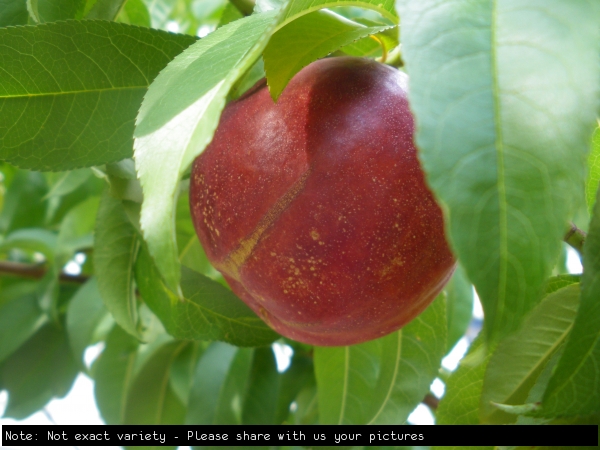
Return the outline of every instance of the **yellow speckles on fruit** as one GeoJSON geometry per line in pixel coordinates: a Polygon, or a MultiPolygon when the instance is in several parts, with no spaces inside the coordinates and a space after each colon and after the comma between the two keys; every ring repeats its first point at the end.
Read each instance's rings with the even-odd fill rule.
{"type": "Polygon", "coordinates": [[[311,266],[310,269],[310,271],[315,271],[315,267],[313,266],[311,266]]]}
{"type": "Polygon", "coordinates": [[[270,255],[274,257],[276,256],[276,253],[274,252],[270,252],[270,255]]]}
{"type": "Polygon", "coordinates": [[[310,231],[310,235],[314,241],[318,240],[320,237],[319,233],[315,230],[314,229],[310,231]]]}
{"type": "Polygon", "coordinates": [[[323,241],[319,241],[319,245],[323,246],[324,244],[324,242],[323,241]]]}

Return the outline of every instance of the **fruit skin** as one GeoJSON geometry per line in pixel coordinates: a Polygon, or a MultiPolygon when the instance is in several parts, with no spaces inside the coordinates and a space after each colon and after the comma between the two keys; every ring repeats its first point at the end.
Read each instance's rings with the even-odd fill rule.
{"type": "Polygon", "coordinates": [[[193,163],[190,186],[190,208],[196,231],[211,263],[222,272],[234,292],[276,331],[292,339],[314,345],[350,345],[377,338],[399,329],[423,311],[442,289],[454,270],[455,261],[445,239],[442,213],[425,183],[413,142],[413,120],[407,100],[407,75],[369,59],[341,57],[320,60],[306,67],[293,78],[275,105],[263,81],[225,108],[212,143],[193,163]]]}

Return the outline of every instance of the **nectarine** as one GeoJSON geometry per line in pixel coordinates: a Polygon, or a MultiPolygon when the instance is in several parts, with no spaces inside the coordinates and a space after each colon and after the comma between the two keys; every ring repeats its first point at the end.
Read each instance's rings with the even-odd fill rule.
{"type": "Polygon", "coordinates": [[[192,217],[200,240],[210,261],[224,276],[234,292],[276,331],[294,340],[317,345],[349,345],[377,338],[399,329],[423,311],[438,294],[453,272],[455,261],[445,239],[442,213],[425,182],[413,141],[413,120],[407,100],[407,76],[394,68],[363,58],[340,57],[316,61],[297,73],[275,104],[263,81],[225,108],[213,141],[195,161],[191,173],[190,204],[192,217]]]}

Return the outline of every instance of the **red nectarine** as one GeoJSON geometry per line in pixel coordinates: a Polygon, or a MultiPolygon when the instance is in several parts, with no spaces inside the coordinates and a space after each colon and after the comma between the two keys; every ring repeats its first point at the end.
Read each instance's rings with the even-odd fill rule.
{"type": "Polygon", "coordinates": [[[316,61],[296,74],[275,104],[263,81],[225,108],[212,143],[194,162],[191,177],[190,206],[197,233],[211,263],[222,272],[234,292],[275,330],[292,339],[315,345],[349,345],[377,338],[400,328],[421,313],[441,290],[453,272],[455,261],[445,239],[442,213],[426,185],[413,142],[413,120],[407,100],[407,77],[402,72],[368,59],[343,57],[316,61]]]}

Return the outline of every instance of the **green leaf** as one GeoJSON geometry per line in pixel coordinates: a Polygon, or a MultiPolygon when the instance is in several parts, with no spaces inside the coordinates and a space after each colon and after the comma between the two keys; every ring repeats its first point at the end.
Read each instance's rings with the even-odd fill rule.
{"type": "Polygon", "coordinates": [[[48,260],[53,261],[56,247],[57,237],[56,233],[42,228],[22,228],[16,230],[9,234],[6,238],[0,245],[0,252],[6,252],[12,249],[17,248],[28,251],[42,253],[48,260]]]}
{"type": "Polygon", "coordinates": [[[188,408],[188,402],[191,389],[193,385],[196,368],[199,360],[207,346],[207,343],[201,342],[192,342],[181,351],[175,358],[171,367],[170,377],[169,381],[172,389],[182,403],[188,408]]]}
{"type": "Polygon", "coordinates": [[[93,19],[108,20],[110,21],[115,20],[121,10],[128,1],[126,0],[97,0],[90,10],[86,14],[85,19],[93,19]]]}
{"type": "Polygon", "coordinates": [[[593,2],[566,2],[559,0],[521,0],[465,2],[446,2],[442,8],[437,0],[400,0],[398,6],[402,22],[402,48],[410,83],[411,106],[416,116],[417,142],[429,183],[447,211],[449,235],[455,251],[480,297],[484,308],[486,337],[494,343],[519,327],[524,316],[537,302],[541,288],[555,265],[567,224],[581,204],[585,157],[596,116],[600,71],[600,30],[598,26],[600,10],[593,2]]]}
{"type": "Polygon", "coordinates": [[[19,25],[25,25],[28,21],[28,14],[26,4],[26,0],[0,0],[0,27],[19,25]]]}
{"type": "MultiPolygon", "coordinates": [[[[38,305],[37,298],[30,284],[27,283],[31,292],[16,297],[0,304],[0,361],[3,361],[25,342],[47,322],[47,316],[43,314],[38,305]]],[[[2,294],[3,300],[8,296],[4,286],[2,286],[2,294]]]]}
{"type": "Polygon", "coordinates": [[[398,16],[395,9],[394,0],[359,0],[355,1],[343,0],[291,0],[283,18],[280,27],[302,14],[306,14],[319,9],[351,5],[374,10],[378,12],[384,17],[390,20],[394,23],[398,23],[398,16]]]}
{"type": "Polygon", "coordinates": [[[35,26],[0,28],[0,66],[3,70],[0,76],[0,157],[20,167],[39,170],[64,170],[102,164],[130,157],[132,152],[134,120],[147,88],[157,74],[174,57],[195,41],[194,37],[174,34],[105,21],[69,21],[35,26]]]}
{"type": "Polygon", "coordinates": [[[43,23],[69,19],[81,18],[85,5],[85,0],[70,0],[66,1],[62,0],[27,0],[29,10],[35,22],[43,23]]]}
{"type": "Polygon", "coordinates": [[[489,360],[489,355],[481,335],[471,345],[468,353],[461,361],[458,369],[451,374],[446,384],[445,393],[436,411],[436,424],[456,425],[460,424],[467,425],[479,424],[479,409],[485,371],[489,360]]]}
{"type": "Polygon", "coordinates": [[[146,27],[150,27],[151,23],[150,15],[146,6],[142,0],[127,0],[124,7],[117,18],[117,21],[128,24],[146,27]]]}
{"type": "Polygon", "coordinates": [[[441,360],[446,350],[446,312],[444,296],[439,296],[428,309],[401,330],[379,339],[350,347],[315,347],[315,370],[319,395],[319,406],[320,424],[394,424],[403,423],[429,390],[430,384],[437,375],[441,360]]]}
{"type": "Polygon", "coordinates": [[[184,172],[212,139],[225,103],[225,97],[236,80],[253,64],[264,47],[278,16],[278,12],[267,12],[238,20],[218,29],[192,46],[177,58],[158,76],[145,97],[138,116],[135,133],[135,159],[144,194],[141,216],[141,226],[150,252],[169,289],[181,296],[179,285],[180,271],[173,219],[179,181],[184,172]]]}
{"type": "Polygon", "coordinates": [[[597,199],[585,244],[583,257],[584,271],[581,283],[581,301],[574,324],[563,354],[544,394],[541,415],[545,417],[556,417],[593,414],[600,412],[600,301],[600,232],[600,203],[597,199]]]}
{"type": "Polygon", "coordinates": [[[366,36],[378,33],[391,26],[380,26],[368,27],[352,21],[330,11],[316,11],[311,13],[301,16],[273,34],[263,54],[270,94],[275,101],[293,76],[310,63],[340,48],[366,36]]]}
{"type": "Polygon", "coordinates": [[[161,320],[169,334],[180,339],[209,340],[220,340],[241,346],[257,346],[269,344],[278,337],[256,314],[228,289],[205,276],[183,267],[181,285],[183,298],[175,298],[161,281],[157,271],[146,249],[142,248],[136,263],[136,279],[140,292],[146,303],[161,320]]]}
{"type": "Polygon", "coordinates": [[[247,387],[246,396],[243,403],[242,421],[244,424],[257,425],[270,425],[274,424],[278,405],[279,392],[281,377],[277,370],[277,366],[274,353],[271,347],[262,347],[255,349],[247,387]]]}
{"type": "Polygon", "coordinates": [[[474,299],[473,292],[473,288],[468,279],[462,266],[459,264],[445,290],[447,294],[447,307],[448,327],[447,352],[452,349],[465,333],[472,318],[473,306],[474,299]]]}
{"type": "Polygon", "coordinates": [[[547,282],[545,286],[545,295],[548,295],[556,291],[565,287],[576,283],[580,283],[581,279],[581,275],[576,275],[567,274],[551,277],[547,282]]]}
{"type": "MultiPolygon", "coordinates": [[[[22,228],[34,228],[43,225],[46,212],[46,204],[42,201],[46,191],[46,181],[41,173],[17,170],[12,181],[5,195],[3,208],[0,214],[0,232],[5,233],[22,228]]],[[[0,117],[2,108],[0,104],[0,117]]],[[[0,34],[4,31],[0,29],[0,34]]]]}
{"type": "Polygon", "coordinates": [[[57,182],[53,184],[50,190],[46,195],[45,198],[64,196],[74,191],[87,181],[92,174],[91,170],[87,169],[78,169],[66,172],[59,178],[57,182]]]}
{"type": "Polygon", "coordinates": [[[50,324],[41,329],[30,339],[7,359],[3,365],[0,374],[0,384],[9,392],[9,399],[4,416],[16,419],[23,419],[40,409],[54,397],[61,397],[67,394],[71,387],[78,372],[77,364],[71,354],[65,333],[50,324]]]}
{"type": "Polygon", "coordinates": [[[69,211],[64,218],[61,224],[57,238],[56,249],[57,258],[61,266],[68,261],[76,250],[93,247],[93,238],[92,234],[100,201],[99,197],[90,197],[80,203],[69,211]]]}
{"type": "Polygon", "coordinates": [[[72,298],[67,309],[67,315],[66,326],[71,349],[76,360],[83,366],[83,357],[86,347],[93,343],[94,334],[96,329],[99,324],[107,315],[107,311],[102,301],[96,279],[92,278],[83,285],[72,298]]]}
{"type": "Polygon", "coordinates": [[[586,182],[586,201],[590,217],[592,217],[594,205],[596,201],[596,194],[598,190],[600,182],[600,126],[594,132],[592,140],[591,150],[588,159],[588,172],[586,182]]]}
{"type": "Polygon", "coordinates": [[[296,399],[303,388],[310,384],[315,385],[314,374],[314,370],[312,358],[308,355],[295,351],[291,359],[290,365],[286,371],[281,374],[277,411],[274,422],[276,424],[287,423],[287,419],[290,414],[290,406],[296,399]]]}
{"type": "Polygon", "coordinates": [[[134,336],[139,337],[137,305],[134,288],[134,263],[138,252],[139,244],[137,232],[130,222],[121,202],[105,192],[101,199],[96,221],[94,257],[94,265],[100,293],[107,308],[121,327],[134,336]]]}
{"type": "Polygon", "coordinates": [[[190,397],[186,423],[198,425],[225,424],[241,424],[242,408],[242,400],[245,396],[248,377],[251,369],[253,349],[239,349],[226,343],[216,342],[210,345],[203,355],[196,369],[194,381],[190,397]]]}
{"type": "Polygon", "coordinates": [[[151,24],[152,28],[164,29],[176,5],[177,1],[175,0],[143,0],[151,19],[151,24]]]}
{"type": "Polygon", "coordinates": [[[530,390],[547,363],[557,350],[565,341],[573,325],[579,303],[580,290],[578,284],[572,284],[550,294],[541,301],[523,322],[522,327],[515,333],[500,342],[490,358],[485,375],[480,407],[480,422],[485,423],[512,423],[518,418],[502,413],[491,402],[507,405],[520,405],[525,403],[530,390]]]}
{"type": "Polygon", "coordinates": [[[185,408],[173,390],[169,382],[171,365],[179,353],[190,343],[182,342],[170,342],[157,349],[146,362],[130,385],[127,397],[124,423],[133,425],[138,424],[158,425],[167,424],[182,424],[185,416],[185,408]]]}
{"type": "Polygon", "coordinates": [[[93,365],[94,392],[97,405],[102,417],[107,424],[123,424],[125,419],[126,398],[133,378],[138,341],[118,326],[115,326],[106,339],[106,347],[93,365]]]}

